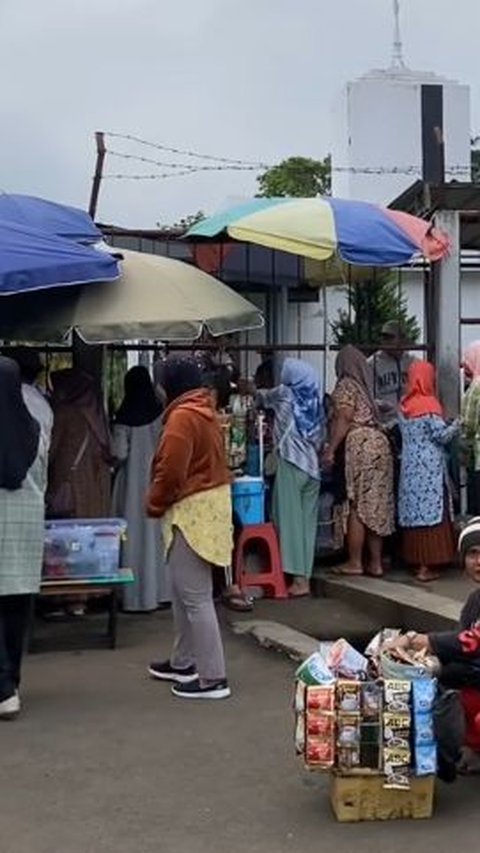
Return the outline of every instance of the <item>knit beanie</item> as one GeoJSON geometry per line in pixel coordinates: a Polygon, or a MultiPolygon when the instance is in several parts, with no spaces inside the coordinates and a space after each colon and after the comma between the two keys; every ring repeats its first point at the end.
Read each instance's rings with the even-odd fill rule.
{"type": "Polygon", "coordinates": [[[465,565],[465,556],[470,549],[474,547],[480,547],[480,517],[476,517],[471,519],[462,531],[459,537],[458,546],[458,550],[460,555],[462,567],[465,565]]]}

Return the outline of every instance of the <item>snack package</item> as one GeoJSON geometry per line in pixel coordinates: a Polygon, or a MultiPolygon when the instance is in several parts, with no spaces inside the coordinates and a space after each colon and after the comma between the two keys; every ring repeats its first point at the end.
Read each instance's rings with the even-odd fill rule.
{"type": "Polygon", "coordinates": [[[313,736],[306,739],[305,757],[307,766],[314,767],[331,768],[335,762],[335,746],[333,742],[329,742],[313,736]]]}
{"type": "Polygon", "coordinates": [[[437,683],[436,679],[428,678],[423,679],[417,679],[412,682],[412,702],[413,710],[415,715],[432,711],[437,693],[437,683]]]}
{"type": "Polygon", "coordinates": [[[294,739],[295,745],[295,749],[297,754],[305,754],[305,718],[304,714],[296,714],[295,725],[294,739]]]}
{"type": "Polygon", "coordinates": [[[399,713],[395,714],[390,712],[385,712],[383,718],[383,740],[385,747],[389,747],[397,749],[410,749],[411,730],[410,725],[410,718],[409,714],[403,713],[399,713]]]}
{"type": "Polygon", "coordinates": [[[421,746],[433,744],[435,743],[435,738],[433,717],[431,713],[427,712],[427,713],[416,714],[414,717],[414,738],[416,746],[421,746]]]}
{"type": "Polygon", "coordinates": [[[307,713],[306,724],[306,732],[309,737],[312,735],[317,736],[329,741],[333,741],[335,732],[335,718],[334,714],[331,714],[316,711],[307,713]]]}
{"type": "Polygon", "coordinates": [[[361,712],[363,721],[375,721],[380,719],[383,707],[383,685],[378,682],[366,682],[361,684],[361,712]]]}
{"type": "Polygon", "coordinates": [[[410,770],[411,754],[409,749],[384,748],[384,768],[385,780],[384,787],[387,789],[406,790],[410,790],[410,770]]]}
{"type": "Polygon", "coordinates": [[[335,642],[331,648],[327,658],[327,666],[336,676],[348,679],[352,679],[364,677],[366,673],[368,664],[368,660],[344,639],[340,639],[335,642]]]}
{"type": "Polygon", "coordinates": [[[359,768],[361,765],[361,756],[359,747],[352,747],[348,748],[340,747],[337,752],[337,763],[340,770],[347,771],[359,768]]]}
{"type": "Polygon", "coordinates": [[[339,712],[337,718],[337,743],[338,747],[359,747],[360,743],[360,715],[358,714],[339,712]]]}
{"type": "Polygon", "coordinates": [[[305,683],[299,680],[295,681],[294,698],[294,709],[296,713],[301,713],[305,711],[306,707],[306,691],[307,689],[305,683]]]}
{"type": "Polygon", "coordinates": [[[319,652],[315,652],[301,664],[296,673],[296,678],[308,685],[314,685],[333,684],[335,679],[333,673],[327,666],[323,657],[319,652]]]}
{"type": "Polygon", "coordinates": [[[355,681],[339,680],[336,686],[336,703],[338,711],[349,712],[359,712],[361,701],[360,683],[355,681]]]}
{"type": "Polygon", "coordinates": [[[365,650],[365,656],[370,657],[377,657],[380,653],[384,645],[398,638],[402,633],[400,629],[386,628],[376,634],[369,643],[365,650]]]}
{"type": "Polygon", "coordinates": [[[415,747],[415,776],[421,776],[434,775],[437,771],[437,750],[434,743],[428,745],[415,747]]]}
{"type": "Polygon", "coordinates": [[[335,687],[333,684],[329,686],[308,686],[306,689],[306,695],[305,708],[307,712],[315,711],[329,712],[333,712],[335,708],[335,687]]]}
{"type": "Polygon", "coordinates": [[[384,685],[384,709],[386,712],[399,713],[410,713],[411,682],[398,680],[385,680],[384,685]]]}

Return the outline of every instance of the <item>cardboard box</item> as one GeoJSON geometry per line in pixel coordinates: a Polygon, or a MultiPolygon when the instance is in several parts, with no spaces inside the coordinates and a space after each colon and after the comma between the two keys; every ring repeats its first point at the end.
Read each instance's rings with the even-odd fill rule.
{"type": "Polygon", "coordinates": [[[351,822],[400,819],[404,818],[415,819],[430,819],[433,813],[435,780],[434,776],[418,778],[412,777],[410,791],[388,790],[384,788],[384,776],[379,774],[363,775],[343,775],[335,772],[331,774],[330,798],[334,815],[339,822],[351,822]]]}

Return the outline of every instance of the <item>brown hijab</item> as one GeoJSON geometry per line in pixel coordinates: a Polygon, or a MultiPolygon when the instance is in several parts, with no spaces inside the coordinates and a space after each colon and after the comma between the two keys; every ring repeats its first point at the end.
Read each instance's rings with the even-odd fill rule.
{"type": "Polygon", "coordinates": [[[52,393],[51,402],[54,413],[57,409],[71,407],[71,416],[76,419],[78,411],[81,412],[101,448],[106,459],[110,457],[110,440],[106,416],[101,399],[96,390],[94,379],[89,375],[80,370],[73,368],[54,371],[51,375],[52,393]]]}
{"type": "Polygon", "coordinates": [[[337,356],[335,366],[336,374],[339,381],[344,378],[349,378],[355,382],[360,387],[371,406],[374,416],[377,417],[377,408],[374,393],[374,372],[372,366],[358,349],[349,344],[342,349],[337,356]]]}

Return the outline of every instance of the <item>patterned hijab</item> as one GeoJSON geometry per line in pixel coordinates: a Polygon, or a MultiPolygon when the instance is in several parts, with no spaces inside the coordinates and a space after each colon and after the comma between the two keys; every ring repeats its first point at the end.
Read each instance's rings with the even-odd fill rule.
{"type": "Polygon", "coordinates": [[[349,344],[338,353],[335,364],[337,379],[350,378],[361,388],[371,405],[373,413],[377,416],[377,407],[375,402],[374,387],[374,372],[372,366],[358,349],[349,344]]]}
{"type": "Polygon", "coordinates": [[[291,358],[286,358],[283,364],[280,381],[282,385],[290,388],[293,398],[293,411],[296,427],[301,436],[305,438],[314,438],[319,432],[325,420],[325,414],[322,399],[319,376],[312,366],[303,360],[291,358]]]}

